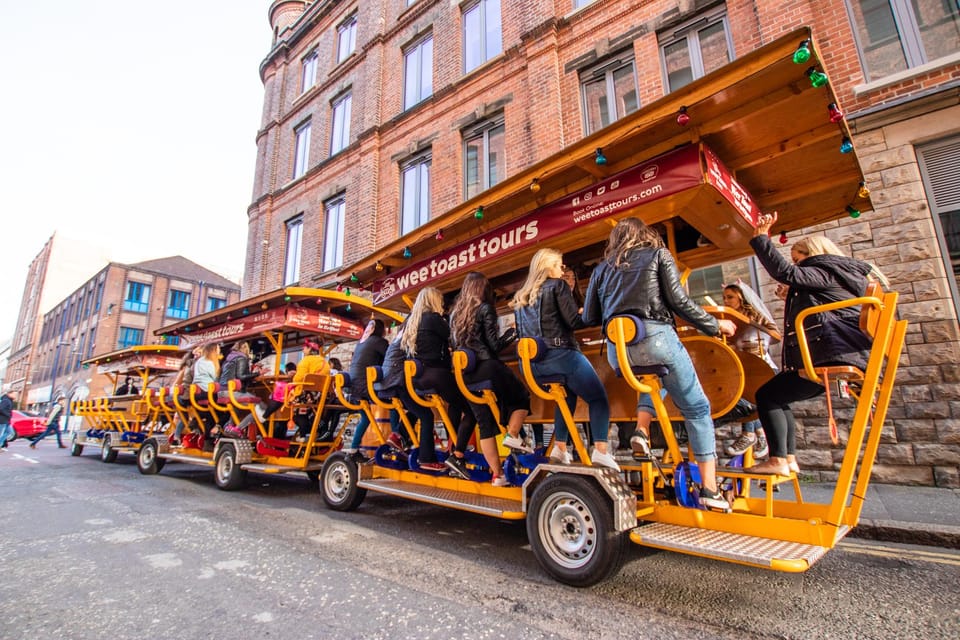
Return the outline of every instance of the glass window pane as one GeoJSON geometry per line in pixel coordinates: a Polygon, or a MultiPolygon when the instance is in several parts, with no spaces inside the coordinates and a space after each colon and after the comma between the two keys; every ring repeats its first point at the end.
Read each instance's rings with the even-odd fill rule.
{"type": "Polygon", "coordinates": [[[618,119],[637,110],[639,106],[637,96],[636,85],[632,63],[628,65],[617,69],[613,72],[613,78],[618,108],[617,112],[614,116],[618,119]]]}
{"type": "Polygon", "coordinates": [[[906,55],[897,30],[896,24],[889,0],[854,0],[851,4],[856,28],[868,77],[871,80],[883,77],[907,68],[906,55]]]}
{"type": "Polygon", "coordinates": [[[433,56],[433,40],[429,37],[421,46],[420,69],[421,84],[420,101],[432,95],[432,78],[433,56]]]}
{"type": "Polygon", "coordinates": [[[609,111],[607,106],[606,93],[606,85],[604,77],[584,84],[584,98],[586,113],[587,135],[606,126],[610,123],[609,111]]]}
{"type": "Polygon", "coordinates": [[[482,137],[465,142],[465,184],[466,198],[468,199],[478,194],[482,189],[483,172],[480,160],[482,153],[482,137]]]}
{"type": "Polygon", "coordinates": [[[483,186],[484,190],[495,185],[504,179],[506,173],[505,150],[505,126],[501,124],[488,132],[488,147],[487,172],[488,181],[483,186]]]}
{"type": "Polygon", "coordinates": [[[405,234],[417,227],[416,216],[418,200],[417,187],[418,183],[416,167],[412,165],[403,170],[402,175],[401,235],[405,234]]]}
{"type": "Polygon", "coordinates": [[[667,72],[668,82],[668,91],[674,91],[693,81],[693,70],[691,64],[688,44],[685,38],[678,41],[664,46],[664,60],[667,72]]]}
{"type": "Polygon", "coordinates": [[[418,71],[418,63],[420,55],[420,49],[417,47],[408,52],[404,57],[404,87],[403,106],[405,110],[418,102],[418,86],[419,82],[418,71]]]}
{"type": "Polygon", "coordinates": [[[418,173],[419,177],[419,207],[418,225],[426,224],[430,217],[430,162],[423,162],[418,165],[419,169],[418,173]]]}
{"type": "Polygon", "coordinates": [[[480,6],[478,5],[464,13],[463,19],[464,67],[465,73],[470,71],[482,63],[482,46],[480,37],[481,31],[480,6]]]}
{"type": "Polygon", "coordinates": [[[484,61],[492,58],[498,55],[502,52],[502,44],[501,21],[500,0],[483,0],[485,12],[485,50],[484,61]]]}
{"type": "Polygon", "coordinates": [[[922,43],[928,62],[960,51],[960,11],[956,0],[926,0],[922,2],[915,1],[914,5],[922,43]]]}
{"type": "Polygon", "coordinates": [[[718,22],[699,31],[700,50],[704,75],[727,64],[731,61],[724,24],[723,22],[718,22]]]}

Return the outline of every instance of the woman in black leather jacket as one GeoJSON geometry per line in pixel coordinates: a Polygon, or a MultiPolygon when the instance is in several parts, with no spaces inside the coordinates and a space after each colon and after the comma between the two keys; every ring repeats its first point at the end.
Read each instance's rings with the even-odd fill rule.
{"type": "MultiPolygon", "coordinates": [[[[469,383],[489,381],[496,396],[500,415],[508,420],[504,446],[531,451],[524,443],[519,433],[524,420],[530,411],[530,396],[525,387],[497,355],[516,340],[516,331],[512,328],[500,336],[493,287],[484,275],[473,271],[467,275],[451,313],[452,346],[472,350],[477,360],[475,368],[463,377],[469,383]]],[[[500,460],[495,438],[500,431],[489,406],[470,403],[480,428],[479,446],[494,476],[502,475],[500,460]]],[[[458,430],[456,450],[444,461],[456,474],[465,479],[470,478],[464,467],[463,457],[472,431],[458,430]]]]}
{"type": "MultiPolygon", "coordinates": [[[[443,297],[437,288],[427,287],[420,291],[405,324],[400,343],[408,358],[417,358],[423,367],[422,372],[414,382],[415,389],[433,389],[448,405],[448,411],[452,422],[459,425],[456,432],[470,432],[476,424],[476,420],[466,400],[460,391],[452,371],[452,362],[449,345],[451,329],[443,315],[443,297]]],[[[432,416],[427,426],[421,418],[419,465],[429,470],[445,470],[445,466],[438,462],[434,447],[434,427],[432,416]]],[[[411,398],[409,406],[405,400],[404,405],[409,411],[416,413],[419,407],[411,398]]]]}
{"type": "MultiPolygon", "coordinates": [[[[552,249],[541,249],[533,257],[526,282],[516,293],[512,302],[519,336],[540,338],[547,344],[548,352],[544,358],[530,365],[535,378],[551,375],[564,375],[566,379],[567,403],[572,413],[578,396],[588,404],[590,427],[594,443],[590,462],[619,470],[619,466],[608,451],[609,405],[606,391],[596,371],[580,350],[573,331],[585,326],[570,288],[562,278],[564,269],[561,253],[552,249]]],[[[552,461],[563,463],[572,462],[572,456],[567,450],[567,426],[558,407],[555,414],[552,461]]]]}
{"type": "MultiPolygon", "coordinates": [[[[699,499],[704,506],[725,511],[730,506],[716,487],[716,442],[709,401],[700,383],[688,352],[680,341],[674,326],[674,314],[678,314],[708,335],[733,335],[736,326],[729,320],[717,320],[689,298],[681,283],[674,259],[657,232],[637,218],[631,217],[619,221],[609,237],[603,260],[593,272],[587,291],[583,318],[589,324],[607,323],[612,316],[628,314],[642,319],[647,337],[627,349],[632,365],[666,365],[668,372],[662,379],[663,386],[684,417],[692,451],[697,462],[702,480],[699,499]]],[[[637,401],[638,428],[630,443],[635,451],[649,453],[648,430],[654,412],[649,394],[642,394],[637,401]]],[[[608,360],[614,369],[620,367],[613,347],[608,349],[608,360]]]]}
{"type": "MultiPolygon", "coordinates": [[[[872,265],[843,255],[833,242],[823,237],[806,238],[795,243],[791,249],[792,263],[786,260],[773,245],[769,237],[770,229],[778,218],[775,212],[761,217],[750,243],[760,261],[773,279],[787,286],[781,372],[757,390],[756,397],[759,417],[770,444],[770,460],[751,467],[753,471],[787,476],[800,471],[795,456],[795,420],[789,403],[810,399],[824,393],[824,387],[799,375],[798,370],[803,367],[796,331],[796,317],[803,309],[865,295],[868,280],[875,278],[886,285],[886,278],[872,265]]],[[[805,329],[814,366],[846,364],[865,369],[871,341],[859,328],[860,307],[849,307],[807,318],[805,329]]]]}

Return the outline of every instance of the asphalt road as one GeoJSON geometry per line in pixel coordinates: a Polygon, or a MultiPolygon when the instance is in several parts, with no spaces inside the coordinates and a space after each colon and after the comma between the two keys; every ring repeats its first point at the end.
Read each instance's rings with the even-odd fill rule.
{"type": "Polygon", "coordinates": [[[960,551],[852,540],[831,552],[806,574],[782,574],[632,546],[620,574],[590,589],[577,590],[551,581],[539,568],[529,548],[522,525],[371,494],[355,513],[330,512],[304,476],[251,476],[246,490],[226,494],[214,486],[212,471],[170,462],[157,476],[140,476],[132,457],[122,455],[115,464],[102,464],[93,452],[75,459],[46,441],[34,452],[18,441],[0,457],[0,534],[0,638],[140,639],[147,638],[420,638],[745,638],[943,638],[960,636],[960,551]]]}

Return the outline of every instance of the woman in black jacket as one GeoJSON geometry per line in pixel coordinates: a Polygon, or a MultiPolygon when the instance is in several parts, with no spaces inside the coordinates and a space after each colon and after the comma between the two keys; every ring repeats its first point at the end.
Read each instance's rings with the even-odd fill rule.
{"type": "MultiPolygon", "coordinates": [[[[450,350],[450,328],[443,314],[443,297],[437,288],[427,287],[420,291],[405,324],[400,344],[408,358],[418,359],[423,367],[421,375],[413,382],[416,389],[433,390],[448,404],[448,410],[452,423],[458,424],[457,433],[469,433],[477,423],[466,400],[460,391],[453,374],[450,350]]],[[[428,470],[442,470],[447,467],[438,462],[434,446],[434,424],[431,416],[429,422],[421,418],[419,460],[419,465],[428,470]]],[[[422,408],[412,401],[403,403],[409,412],[418,413],[422,408]]]]}
{"type": "MultiPolygon", "coordinates": [[[[810,399],[824,393],[824,387],[799,375],[798,370],[803,367],[796,331],[796,317],[803,309],[862,296],[871,277],[887,284],[886,278],[872,265],[843,255],[833,242],[823,236],[799,240],[791,249],[792,263],[786,260],[769,239],[770,228],[777,220],[776,212],[761,217],[750,244],[760,261],[773,279],[787,286],[781,371],[757,390],[756,397],[759,416],[770,445],[770,460],[751,467],[752,471],[786,476],[799,471],[795,456],[795,420],[789,405],[793,402],[810,399]]],[[[871,341],[859,328],[860,306],[841,309],[807,318],[805,328],[813,365],[818,366],[845,364],[865,368],[871,341]]]]}
{"type": "MultiPolygon", "coordinates": [[[[619,470],[619,466],[608,450],[608,434],[610,410],[606,391],[596,371],[580,350],[573,331],[585,326],[571,289],[563,279],[564,266],[560,252],[552,249],[541,249],[533,256],[526,282],[515,294],[512,304],[515,312],[518,335],[522,337],[540,337],[546,344],[548,352],[544,358],[531,364],[534,377],[563,374],[566,378],[566,398],[569,409],[573,411],[578,397],[582,397],[588,406],[590,427],[594,443],[591,463],[619,470]]],[[[568,428],[558,407],[555,414],[552,461],[563,463],[572,462],[572,456],[567,450],[568,428]]]]}
{"type": "MultiPolygon", "coordinates": [[[[631,217],[619,221],[609,237],[603,260],[594,270],[587,290],[583,318],[586,323],[598,326],[616,315],[629,314],[643,319],[646,337],[627,349],[632,365],[666,365],[668,372],[662,379],[662,385],[684,417],[692,451],[698,465],[702,481],[699,497],[701,504],[712,509],[726,510],[730,506],[718,490],[716,482],[716,442],[710,404],[700,382],[690,357],[675,331],[674,314],[680,315],[707,335],[733,335],[736,326],[729,320],[717,320],[689,298],[680,281],[679,273],[671,253],[664,246],[660,234],[637,218],[631,217]]],[[[649,452],[649,427],[654,411],[649,394],[641,394],[637,407],[637,431],[631,440],[631,446],[637,451],[649,452]]],[[[625,365],[617,363],[616,350],[610,346],[607,358],[614,369],[625,365]]]]}
{"type": "MultiPolygon", "coordinates": [[[[530,396],[525,387],[497,355],[517,338],[514,328],[500,335],[495,306],[493,286],[483,274],[473,272],[467,275],[451,314],[452,343],[454,347],[472,350],[477,360],[475,368],[463,376],[468,383],[489,381],[496,396],[500,415],[508,420],[506,436],[508,443],[519,444],[521,449],[532,451],[521,441],[520,430],[524,420],[530,411],[530,396]]],[[[495,478],[503,472],[495,438],[499,433],[499,427],[489,406],[470,403],[480,428],[479,446],[495,478]]],[[[472,430],[458,430],[456,450],[444,461],[459,477],[470,479],[463,458],[472,430]]]]}

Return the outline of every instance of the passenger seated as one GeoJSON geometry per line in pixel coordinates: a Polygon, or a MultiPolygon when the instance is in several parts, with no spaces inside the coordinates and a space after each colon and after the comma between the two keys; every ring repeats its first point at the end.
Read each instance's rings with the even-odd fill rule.
{"type": "Polygon", "coordinates": [[[247,390],[249,384],[259,376],[259,372],[251,368],[251,349],[248,342],[243,341],[236,344],[227,355],[223,362],[220,374],[218,378],[220,389],[218,396],[218,402],[223,403],[229,402],[228,384],[232,380],[239,380],[242,388],[235,395],[239,401],[244,403],[259,402],[259,397],[247,390]]]}
{"type": "MultiPolygon", "coordinates": [[[[194,365],[193,384],[198,386],[200,391],[198,398],[205,399],[210,385],[218,381],[220,370],[220,355],[221,351],[219,343],[209,343],[202,347],[201,356],[194,365]]],[[[213,415],[206,411],[201,411],[200,413],[204,426],[204,434],[206,439],[211,439],[219,430],[213,415]]]]}
{"type": "Polygon", "coordinates": [[[134,382],[132,378],[128,376],[125,379],[124,384],[117,388],[115,395],[121,396],[124,395],[139,395],[140,391],[134,382]]]}
{"type": "MultiPolygon", "coordinates": [[[[336,432],[342,416],[346,411],[341,408],[331,408],[330,405],[338,402],[335,394],[332,390],[332,385],[331,390],[328,394],[324,409],[318,429],[319,430],[318,441],[325,442],[331,440],[336,432]]],[[[334,357],[329,359],[330,369],[330,376],[335,376],[342,371],[343,366],[340,360],[334,357]]]]}
{"type": "MultiPolygon", "coordinates": [[[[591,456],[591,463],[619,470],[619,466],[608,450],[608,435],[610,411],[606,391],[596,371],[580,350],[574,330],[585,326],[572,291],[562,278],[564,269],[561,253],[553,249],[540,249],[533,257],[526,281],[514,296],[512,306],[515,311],[517,331],[520,337],[541,338],[546,345],[547,354],[537,362],[530,363],[535,378],[560,375],[565,376],[566,402],[572,414],[579,396],[588,404],[590,428],[594,446],[591,456]]],[[[568,427],[559,408],[555,411],[552,462],[567,464],[573,460],[567,449],[568,427]]]]}
{"type": "MultiPolygon", "coordinates": [[[[456,348],[471,349],[477,360],[475,368],[463,377],[469,384],[488,380],[497,399],[500,415],[508,419],[507,436],[510,442],[523,444],[520,434],[521,427],[530,410],[530,396],[526,388],[499,358],[499,353],[516,340],[516,331],[512,328],[500,336],[496,313],[493,287],[484,275],[474,272],[467,275],[451,312],[452,345],[456,348]]],[[[488,405],[469,403],[480,427],[479,446],[495,480],[503,475],[496,438],[499,433],[499,427],[488,405]]],[[[444,462],[454,473],[464,479],[470,478],[463,458],[473,428],[466,430],[458,429],[456,448],[444,462]]],[[[523,449],[531,451],[524,445],[523,449]]]]}
{"type": "MultiPolygon", "coordinates": [[[[367,367],[383,365],[389,344],[384,336],[386,331],[383,321],[375,319],[369,321],[362,336],[353,353],[349,372],[350,376],[350,384],[349,393],[354,402],[364,400],[371,402],[367,387],[367,367]]],[[[347,452],[354,453],[358,451],[365,433],[370,423],[369,417],[365,411],[361,411],[359,420],[353,431],[353,437],[347,452]]],[[[398,449],[403,449],[402,437],[398,432],[398,416],[391,410],[391,424],[393,428],[389,441],[398,449]]],[[[402,382],[402,358],[400,366],[402,382]]]]}
{"type": "MultiPolygon", "coordinates": [[[[306,340],[303,345],[304,356],[297,365],[296,372],[293,378],[293,384],[296,385],[305,383],[308,375],[330,375],[330,366],[326,359],[321,355],[321,345],[311,340],[306,340]]],[[[296,400],[298,406],[293,418],[294,422],[297,426],[297,441],[305,441],[310,432],[315,415],[315,408],[320,399],[315,391],[304,390],[300,393],[296,400]]]]}

